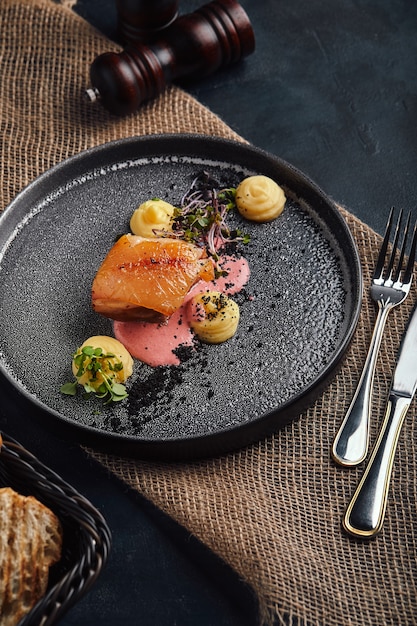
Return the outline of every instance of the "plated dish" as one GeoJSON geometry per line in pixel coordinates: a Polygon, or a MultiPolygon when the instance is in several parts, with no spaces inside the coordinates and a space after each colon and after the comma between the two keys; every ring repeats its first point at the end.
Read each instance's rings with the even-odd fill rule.
{"type": "Polygon", "coordinates": [[[274,156],[245,144],[200,136],[164,135],[151,137],[136,137],[106,144],[72,157],[39,177],[16,197],[0,218],[0,368],[3,384],[11,385],[19,398],[29,403],[34,413],[55,429],[89,445],[148,458],[183,459],[223,453],[259,439],[292,420],[319,396],[340,363],[354,333],[360,308],[362,285],[360,265],[355,243],[337,208],[315,184],[293,167],[274,156]],[[69,376],[71,354],[90,335],[112,335],[112,322],[94,313],[91,306],[91,284],[100,263],[118,236],[128,231],[129,217],[140,202],[157,196],[174,203],[186,191],[195,175],[206,170],[223,185],[235,185],[245,176],[261,173],[276,180],[284,189],[288,199],[284,213],[272,223],[249,224],[236,215],[236,223],[251,235],[251,242],[241,250],[251,269],[250,281],[239,295],[241,319],[238,331],[230,341],[217,346],[204,345],[175,366],[153,368],[137,361],[126,401],[108,407],[61,395],[59,388],[69,376]]]}

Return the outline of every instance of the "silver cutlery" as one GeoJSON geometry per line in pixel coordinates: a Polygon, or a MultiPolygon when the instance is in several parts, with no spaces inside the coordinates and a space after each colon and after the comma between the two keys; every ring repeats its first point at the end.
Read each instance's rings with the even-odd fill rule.
{"type": "Polygon", "coordinates": [[[393,223],[394,209],[391,209],[386,229],[373,276],[370,291],[371,298],[378,304],[378,312],[368,353],[362,373],[352,401],[333,443],[331,454],[334,460],[339,464],[345,466],[355,466],[364,460],[368,451],[372,388],[376,362],[386,321],[390,311],[404,301],[410,290],[416,253],[417,235],[417,223],[414,230],[408,261],[404,270],[403,266],[410,223],[410,213],[403,232],[401,248],[394,272],[394,266],[397,254],[397,247],[400,235],[402,216],[401,210],[397,220],[391,254],[388,255],[389,241],[393,223]]]}
{"type": "Polygon", "coordinates": [[[385,416],[380,433],[363,476],[347,509],[343,522],[344,529],[353,536],[364,538],[370,538],[374,536],[381,530],[384,520],[391,475],[397,444],[404,419],[417,388],[417,304],[416,302],[405,333],[402,340],[389,394],[385,416]]]}

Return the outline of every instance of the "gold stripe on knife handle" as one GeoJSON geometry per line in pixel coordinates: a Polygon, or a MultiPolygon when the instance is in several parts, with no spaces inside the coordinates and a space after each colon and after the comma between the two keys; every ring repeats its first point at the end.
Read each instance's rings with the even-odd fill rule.
{"type": "Polygon", "coordinates": [[[410,397],[403,397],[390,393],[386,412],[379,436],[366,469],[347,509],[343,521],[343,527],[350,534],[356,537],[371,538],[378,534],[382,528],[385,515],[391,475],[397,445],[403,422],[411,401],[410,397]]]}

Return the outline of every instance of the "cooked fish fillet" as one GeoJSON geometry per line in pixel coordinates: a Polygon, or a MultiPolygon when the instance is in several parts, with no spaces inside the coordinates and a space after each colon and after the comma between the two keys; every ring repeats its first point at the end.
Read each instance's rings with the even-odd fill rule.
{"type": "Polygon", "coordinates": [[[62,529],[57,516],[48,508],[32,496],[22,496],[9,487],[0,489],[0,626],[14,626],[36,603],[45,594],[48,584],[49,568],[61,558],[62,544],[62,529]]]}
{"type": "Polygon", "coordinates": [[[205,250],[191,243],[171,238],[148,238],[127,234],[122,236],[110,250],[96,274],[92,288],[92,304],[95,311],[111,319],[122,321],[136,320],[151,321],[161,321],[172,314],[181,306],[188,291],[200,279],[211,281],[214,276],[214,269],[211,260],[207,258],[205,250]]]}

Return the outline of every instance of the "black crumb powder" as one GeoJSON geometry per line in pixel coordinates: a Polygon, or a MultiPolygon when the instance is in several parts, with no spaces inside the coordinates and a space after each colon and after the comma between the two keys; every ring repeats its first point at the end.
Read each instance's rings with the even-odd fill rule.
{"type": "Polygon", "coordinates": [[[163,410],[164,406],[171,401],[173,390],[182,383],[183,377],[181,368],[174,366],[169,366],[165,367],[157,367],[148,376],[141,379],[130,391],[128,399],[128,411],[131,416],[140,416],[141,409],[154,405],[157,410],[163,410]]]}
{"type": "Polygon", "coordinates": [[[185,345],[181,345],[173,351],[176,356],[180,359],[181,363],[183,363],[195,357],[195,347],[193,346],[185,345]]]}

